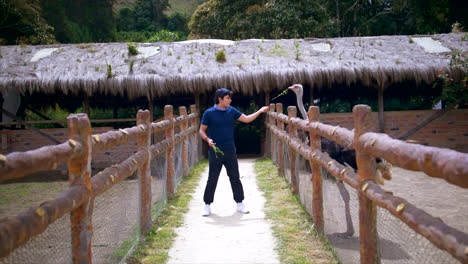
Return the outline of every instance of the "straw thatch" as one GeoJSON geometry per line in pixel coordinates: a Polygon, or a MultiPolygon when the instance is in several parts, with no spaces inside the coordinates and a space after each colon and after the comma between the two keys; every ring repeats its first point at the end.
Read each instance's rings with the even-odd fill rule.
{"type": "MultiPolygon", "coordinates": [[[[39,91],[53,94],[58,88],[66,94],[84,92],[90,95],[96,92],[115,95],[120,94],[132,98],[138,96],[156,96],[183,93],[201,92],[217,87],[228,87],[234,91],[250,95],[254,92],[270,91],[283,88],[293,83],[301,83],[320,88],[330,86],[335,83],[351,84],[360,83],[366,85],[383,87],[389,84],[405,81],[414,81],[416,85],[422,82],[431,83],[437,78],[438,69],[450,70],[450,50],[458,49],[464,51],[468,50],[468,41],[461,41],[463,34],[442,34],[427,36],[431,39],[418,39],[414,36],[418,41],[410,41],[410,36],[390,36],[323,39],[275,40],[245,40],[227,43],[208,40],[197,42],[157,43],[138,43],[140,54],[136,56],[128,55],[127,43],[73,44],[65,44],[41,46],[0,46],[0,91],[4,93],[11,89],[34,92],[39,91]],[[418,43],[427,41],[439,41],[442,46],[431,49],[425,48],[418,43]],[[226,62],[216,62],[216,52],[225,50],[226,62]],[[107,72],[107,63],[112,66],[111,77],[107,72]],[[133,72],[129,72],[131,61],[134,61],[133,72]],[[297,50],[295,43],[299,44],[297,50]]],[[[460,77],[460,73],[452,70],[453,77],[460,77]]]]}

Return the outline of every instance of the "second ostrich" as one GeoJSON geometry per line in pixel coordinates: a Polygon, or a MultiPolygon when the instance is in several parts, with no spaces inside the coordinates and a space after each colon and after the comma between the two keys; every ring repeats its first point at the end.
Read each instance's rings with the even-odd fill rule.
{"type": "MultiPolygon", "coordinates": [[[[335,142],[322,137],[321,142],[322,151],[329,153],[330,157],[343,164],[349,165],[351,167],[355,170],[357,170],[356,157],[356,153],[354,150],[345,148],[335,142]]],[[[341,180],[337,180],[336,183],[342,198],[345,204],[345,213],[347,228],[346,232],[339,234],[343,236],[352,236],[354,232],[350,210],[350,195],[344,184],[341,180]]],[[[376,182],[383,185],[383,178],[390,180],[391,178],[391,164],[382,160],[383,159],[376,158],[377,166],[376,182]]],[[[300,84],[295,84],[287,88],[295,93],[299,110],[304,120],[309,120],[302,100],[303,94],[303,86],[300,84]]]]}

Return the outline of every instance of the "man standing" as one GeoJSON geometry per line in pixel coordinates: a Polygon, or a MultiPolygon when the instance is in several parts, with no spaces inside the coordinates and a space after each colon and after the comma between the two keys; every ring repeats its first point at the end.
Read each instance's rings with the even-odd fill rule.
{"type": "Polygon", "coordinates": [[[260,114],[268,111],[269,107],[265,106],[253,114],[246,116],[234,107],[230,106],[231,102],[232,91],[225,88],[218,88],[215,93],[215,105],[205,111],[203,115],[199,132],[201,138],[208,143],[210,147],[208,152],[209,166],[209,173],[204,195],[205,206],[204,207],[203,216],[209,216],[211,213],[210,205],[213,201],[219,175],[223,165],[225,166],[230,182],[234,199],[237,204],[237,211],[244,213],[249,213],[243,202],[244,198],[243,187],[240,178],[236,150],[234,142],[234,121],[238,120],[244,123],[249,123],[256,119],[260,114]],[[213,145],[220,149],[223,153],[215,153],[213,145]]]}

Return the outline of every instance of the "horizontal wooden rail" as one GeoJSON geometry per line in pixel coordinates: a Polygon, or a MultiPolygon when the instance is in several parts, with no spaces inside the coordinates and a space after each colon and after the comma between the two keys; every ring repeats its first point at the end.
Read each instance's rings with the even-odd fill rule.
{"type": "Polygon", "coordinates": [[[82,144],[78,141],[66,141],[64,143],[52,146],[46,146],[34,150],[23,152],[14,152],[5,156],[1,155],[0,162],[0,182],[10,179],[20,178],[35,172],[50,169],[55,169],[58,164],[66,163],[73,158],[82,155],[82,144]]]}
{"type": "MultiPolygon", "coordinates": [[[[140,234],[144,235],[151,225],[150,211],[151,189],[145,184],[143,180],[149,181],[149,172],[148,168],[150,160],[173,148],[175,144],[184,143],[183,149],[188,149],[188,137],[196,134],[198,124],[194,122],[198,117],[195,105],[191,105],[191,115],[186,114],[185,106],[180,108],[181,116],[154,123],[150,123],[149,111],[138,111],[137,115],[138,119],[137,126],[90,136],[91,128],[89,120],[85,114],[73,114],[68,117],[68,126],[69,138],[73,138],[64,143],[53,146],[47,146],[32,151],[11,153],[6,156],[0,155],[0,182],[10,179],[17,178],[38,171],[56,168],[57,164],[68,162],[71,187],[62,193],[59,198],[45,202],[11,219],[0,219],[0,257],[8,256],[11,252],[31,239],[46,230],[48,226],[65,214],[70,213],[72,220],[72,262],[77,263],[91,263],[92,259],[91,244],[92,228],[91,213],[95,198],[111,188],[115,184],[123,180],[138,171],[140,186],[145,185],[145,195],[140,188],[140,234]],[[113,165],[90,178],[89,164],[92,158],[93,152],[128,143],[130,141],[138,141],[138,151],[119,164],[113,165]],[[182,128],[180,132],[165,139],[154,145],[150,145],[150,135],[155,132],[172,127],[176,124],[180,124],[182,128]],[[186,128],[187,121],[192,121],[191,126],[186,128]],[[144,177],[141,170],[146,170],[144,177]],[[86,145],[88,151],[84,151],[86,145]],[[146,213],[141,212],[146,209],[146,213]],[[84,145],[82,141],[88,144],[84,145]]],[[[184,172],[188,171],[186,162],[183,167],[184,172]]],[[[168,167],[173,165],[172,160],[168,160],[168,167]]],[[[172,109],[171,105],[165,108],[172,109]]]]}
{"type": "Polygon", "coordinates": [[[128,177],[132,175],[141,165],[147,161],[148,157],[148,152],[144,150],[140,150],[122,162],[116,165],[109,167],[95,175],[92,179],[93,195],[96,197],[100,195],[109,189],[114,185],[128,177]]]}
{"type": "MultiPolygon", "coordinates": [[[[92,179],[93,188],[94,196],[98,196],[100,195],[109,189],[115,184],[119,182],[132,175],[136,170],[139,167],[144,163],[148,157],[147,152],[142,150],[134,154],[119,164],[109,167],[95,175],[92,179]]],[[[174,140],[174,144],[176,144],[180,142],[187,136],[192,134],[196,131],[196,127],[192,127],[182,132],[175,135],[173,140],[171,139],[166,139],[150,147],[151,156],[153,159],[166,151],[171,145],[174,140]]]]}
{"type": "Polygon", "coordinates": [[[443,179],[450,183],[464,188],[468,188],[468,154],[462,153],[452,150],[413,144],[391,138],[385,134],[367,132],[361,136],[358,143],[362,148],[363,153],[370,155],[375,155],[384,159],[395,165],[409,170],[418,171],[422,171],[430,176],[443,179]]]}
{"type": "MultiPolygon", "coordinates": [[[[27,124],[46,124],[67,123],[67,120],[30,120],[32,121],[14,122],[4,122],[0,123],[1,126],[12,125],[20,125],[24,123],[27,124]]],[[[90,119],[91,124],[92,123],[109,123],[128,122],[135,122],[137,118],[123,118],[121,119],[90,119]]]]}
{"type": "Polygon", "coordinates": [[[462,263],[468,263],[468,255],[466,250],[468,249],[468,234],[462,232],[445,224],[441,219],[432,216],[423,210],[416,207],[404,199],[393,195],[383,189],[374,182],[370,181],[362,185],[367,185],[365,189],[365,195],[379,206],[388,210],[393,215],[406,224],[417,233],[425,237],[439,248],[448,252],[462,263]]]}
{"type": "MultiPolygon", "coordinates": [[[[342,165],[318,149],[312,149],[297,138],[290,136],[287,132],[280,129],[273,123],[266,123],[266,125],[281,142],[286,143],[297,153],[310,162],[319,164],[336,178],[342,180],[355,189],[362,193],[369,199],[373,201],[379,206],[386,209],[393,215],[406,224],[417,233],[425,237],[437,247],[449,253],[463,263],[468,263],[468,234],[460,231],[447,225],[439,218],[434,217],[400,197],[394,196],[391,192],[384,190],[373,181],[365,181],[359,184],[358,177],[352,168],[342,165]]],[[[408,169],[432,173],[431,176],[445,179],[449,182],[464,187],[468,182],[466,174],[466,164],[468,164],[468,155],[451,150],[411,144],[400,140],[393,139],[384,134],[368,132],[360,137],[358,142],[362,148],[362,152],[368,155],[381,157],[396,165],[408,169]]],[[[314,122],[303,125],[306,121],[293,118],[287,120],[283,114],[269,112],[270,116],[286,123],[292,123],[301,129],[314,132],[329,139],[334,140],[340,133],[342,142],[353,142],[354,133],[344,128],[336,127],[314,122]]]]}
{"type": "Polygon", "coordinates": [[[77,185],[71,187],[60,195],[59,198],[41,203],[39,206],[35,206],[13,218],[2,219],[0,223],[0,257],[6,257],[10,252],[24,244],[32,238],[46,230],[49,225],[59,218],[77,208],[87,200],[89,195],[85,187],[77,185]]]}
{"type": "Polygon", "coordinates": [[[287,124],[291,123],[299,129],[309,132],[311,132],[328,139],[336,142],[342,146],[349,149],[354,149],[353,143],[354,139],[353,140],[354,135],[352,131],[342,127],[329,125],[318,122],[309,122],[305,120],[298,118],[293,118],[289,119],[286,115],[274,112],[268,112],[268,115],[274,119],[278,119],[287,124]]]}
{"type": "Polygon", "coordinates": [[[143,125],[135,126],[129,128],[109,131],[99,134],[92,136],[92,148],[93,152],[108,149],[118,145],[122,145],[127,143],[130,141],[136,141],[138,137],[143,136],[146,132],[147,127],[143,125]]]}
{"type": "Polygon", "coordinates": [[[153,129],[153,133],[160,132],[158,131],[163,131],[167,128],[171,126],[173,122],[172,122],[169,120],[161,120],[163,121],[155,122],[154,122],[151,124],[153,129]]]}
{"type": "Polygon", "coordinates": [[[357,175],[352,168],[343,165],[339,163],[335,160],[331,158],[328,154],[323,152],[318,149],[310,150],[310,147],[298,139],[290,138],[286,132],[281,130],[274,126],[267,124],[267,127],[271,129],[277,138],[283,142],[288,143],[290,147],[291,147],[305,159],[318,164],[325,168],[336,178],[342,180],[354,188],[359,190],[359,184],[357,179],[357,175]]]}

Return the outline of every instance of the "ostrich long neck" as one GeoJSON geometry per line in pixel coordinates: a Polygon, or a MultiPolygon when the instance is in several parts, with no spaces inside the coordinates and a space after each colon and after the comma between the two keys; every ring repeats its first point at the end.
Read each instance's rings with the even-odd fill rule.
{"type": "Polygon", "coordinates": [[[301,113],[304,120],[309,120],[308,117],[308,116],[305,109],[303,104],[302,93],[298,94],[296,94],[297,102],[297,103],[299,110],[301,113]]]}

